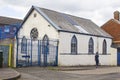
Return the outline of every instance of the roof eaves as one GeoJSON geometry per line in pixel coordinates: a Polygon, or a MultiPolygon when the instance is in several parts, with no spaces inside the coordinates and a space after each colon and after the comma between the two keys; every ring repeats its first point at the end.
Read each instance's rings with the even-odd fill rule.
{"type": "Polygon", "coordinates": [[[49,18],[42,10],[41,11],[39,7],[33,6],[36,11],[38,11],[39,15],[40,13],[42,17],[43,16],[54,28],[58,30],[61,30],[61,28],[60,28],[51,20],[49,18]]]}

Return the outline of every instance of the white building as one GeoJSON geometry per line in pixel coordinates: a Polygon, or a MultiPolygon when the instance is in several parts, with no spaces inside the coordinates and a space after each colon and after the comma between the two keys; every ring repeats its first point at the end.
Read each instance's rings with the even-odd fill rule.
{"type": "Polygon", "coordinates": [[[24,20],[21,27],[18,32],[18,39],[16,40],[15,51],[15,62],[17,66],[21,65],[30,65],[28,66],[37,65],[45,65],[43,66],[54,64],[60,66],[66,66],[95,65],[95,62],[94,57],[96,52],[98,51],[99,55],[100,63],[102,65],[116,65],[116,49],[111,48],[112,38],[111,36],[104,31],[91,21],[91,20],[74,16],[58,12],[42,8],[36,7],[37,6],[32,6],[32,7],[29,11],[24,19],[24,20]]]}

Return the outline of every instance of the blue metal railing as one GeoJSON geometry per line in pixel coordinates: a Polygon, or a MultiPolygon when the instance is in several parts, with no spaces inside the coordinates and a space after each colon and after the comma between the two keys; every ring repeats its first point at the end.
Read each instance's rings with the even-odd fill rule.
{"type": "Polygon", "coordinates": [[[49,40],[49,43],[51,44],[47,45],[47,48],[44,46],[43,41],[44,40],[39,40],[33,41],[29,39],[27,39],[27,50],[26,54],[21,53],[21,49],[23,46],[21,44],[22,39],[20,38],[18,38],[18,42],[19,40],[18,44],[19,44],[17,49],[16,62],[17,65],[15,66],[19,67],[22,66],[20,67],[25,66],[57,66],[58,62],[58,41],[53,41],[49,40]],[[46,53],[50,52],[49,53],[49,54],[46,53]],[[46,49],[44,49],[45,47],[46,49]],[[48,49],[50,50],[47,50],[48,49]]]}

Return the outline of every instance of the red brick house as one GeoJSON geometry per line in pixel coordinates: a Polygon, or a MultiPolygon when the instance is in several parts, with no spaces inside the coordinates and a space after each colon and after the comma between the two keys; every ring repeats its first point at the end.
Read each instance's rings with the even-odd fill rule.
{"type": "Polygon", "coordinates": [[[120,65],[120,15],[119,11],[115,11],[114,14],[114,19],[111,19],[108,21],[103,25],[100,27],[103,29],[113,37],[112,47],[117,48],[117,64],[120,65]]]}

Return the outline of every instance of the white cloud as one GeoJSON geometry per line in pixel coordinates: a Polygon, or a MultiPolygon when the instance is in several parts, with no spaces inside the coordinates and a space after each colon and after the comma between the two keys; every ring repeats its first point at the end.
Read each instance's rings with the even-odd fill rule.
{"type": "Polygon", "coordinates": [[[120,4],[119,6],[120,0],[0,0],[0,15],[9,16],[13,17],[22,18],[25,16],[32,5],[36,5],[37,6],[46,8],[54,10],[61,12],[69,13],[70,14],[75,15],[86,18],[90,19],[96,23],[97,25],[101,25],[105,23],[108,20],[112,18],[113,18],[113,12],[116,10],[120,10],[120,4]],[[8,11],[5,10],[7,9],[8,11]]]}

